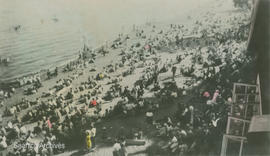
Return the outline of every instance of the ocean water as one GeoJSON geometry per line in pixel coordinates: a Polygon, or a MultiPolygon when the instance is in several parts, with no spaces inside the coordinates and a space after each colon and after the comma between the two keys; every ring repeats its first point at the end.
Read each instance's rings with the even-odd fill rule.
{"type": "Polygon", "coordinates": [[[134,24],[141,25],[147,22],[159,22],[168,23],[171,21],[181,20],[191,13],[194,13],[199,8],[207,9],[207,6],[213,1],[219,0],[0,0],[0,57],[10,57],[11,63],[7,66],[0,65],[0,82],[9,79],[56,66],[75,58],[84,44],[94,47],[104,42],[115,38],[120,32],[130,30],[134,24]],[[16,26],[20,26],[19,30],[15,30],[16,26]]]}

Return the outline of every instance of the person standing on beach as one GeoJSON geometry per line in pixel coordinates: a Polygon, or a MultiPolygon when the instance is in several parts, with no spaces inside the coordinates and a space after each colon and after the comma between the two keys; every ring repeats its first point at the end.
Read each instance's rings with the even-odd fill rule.
{"type": "Polygon", "coordinates": [[[91,137],[92,147],[95,148],[95,141],[96,131],[96,127],[95,129],[93,122],[91,125],[91,137]]]}
{"type": "Polygon", "coordinates": [[[113,156],[121,156],[120,149],[121,151],[121,145],[117,139],[116,139],[114,144],[113,147],[113,156]]]}
{"type": "Polygon", "coordinates": [[[97,106],[97,102],[95,98],[92,98],[92,102],[91,100],[90,105],[91,103],[90,107],[94,107],[97,106]]]}
{"type": "Polygon", "coordinates": [[[172,67],[173,79],[174,79],[176,72],[176,68],[177,70],[176,66],[174,66],[172,67]]]}
{"type": "Polygon", "coordinates": [[[59,75],[58,74],[58,67],[56,67],[54,73],[55,76],[59,75]]]}
{"type": "Polygon", "coordinates": [[[216,103],[217,98],[219,95],[219,90],[216,90],[213,96],[212,101],[214,103],[216,103]]]}
{"type": "Polygon", "coordinates": [[[52,128],[52,124],[49,117],[48,116],[46,123],[47,121],[47,123],[49,130],[52,128]]]}
{"type": "Polygon", "coordinates": [[[87,151],[89,152],[92,147],[91,136],[91,131],[87,130],[86,133],[86,143],[87,151]]]}
{"type": "Polygon", "coordinates": [[[126,61],[126,57],[124,56],[123,56],[121,61],[122,61],[123,66],[124,65],[126,61]]]}
{"type": "Polygon", "coordinates": [[[47,79],[50,79],[50,71],[48,69],[47,74],[47,79]]]}

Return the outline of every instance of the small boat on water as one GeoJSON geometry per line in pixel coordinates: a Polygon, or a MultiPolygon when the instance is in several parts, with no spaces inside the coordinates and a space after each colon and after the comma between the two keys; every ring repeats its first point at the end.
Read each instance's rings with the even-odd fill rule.
{"type": "Polygon", "coordinates": [[[18,26],[14,26],[14,29],[16,32],[20,30],[21,29],[21,25],[16,25],[18,26]]]}
{"type": "Polygon", "coordinates": [[[59,19],[55,17],[51,19],[55,22],[58,22],[59,20],[59,19]]]}
{"type": "Polygon", "coordinates": [[[1,64],[8,65],[9,62],[10,64],[10,59],[11,58],[7,57],[6,58],[0,57],[0,66],[1,64]]]}

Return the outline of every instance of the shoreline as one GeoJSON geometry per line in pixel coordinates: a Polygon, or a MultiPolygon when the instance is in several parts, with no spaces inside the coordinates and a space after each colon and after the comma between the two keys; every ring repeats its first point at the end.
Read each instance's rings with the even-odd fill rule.
{"type": "MultiPolygon", "coordinates": [[[[37,76],[41,78],[41,81],[47,80],[44,78],[46,77],[46,73],[47,71],[51,71],[57,68],[60,70],[60,73],[63,73],[63,70],[69,63],[78,61],[84,59],[79,58],[79,55],[81,50],[79,50],[77,55],[75,55],[75,58],[64,62],[59,65],[54,66],[54,67],[42,69],[41,70],[15,76],[4,80],[0,80],[0,89],[10,88],[10,86],[12,87],[13,85],[17,83],[24,78],[29,79],[32,77],[36,77],[37,76]]],[[[114,40],[108,41],[110,42],[106,41],[100,45],[96,46],[97,47],[90,50],[93,51],[95,53],[100,49],[105,46],[111,46],[111,44],[117,39],[112,39],[114,40]]],[[[24,86],[23,84],[22,86],[14,87],[16,88],[20,88],[24,86]]],[[[83,47],[79,48],[82,49],[83,49],[83,47]]],[[[90,58],[85,58],[88,59],[90,58]]]]}
{"type": "MultiPolygon", "coordinates": [[[[31,72],[22,74],[8,78],[0,80],[0,88],[1,90],[3,86],[11,85],[14,83],[16,83],[17,79],[21,79],[25,77],[27,78],[30,77],[37,75],[39,75],[42,77],[48,70],[52,70],[56,68],[56,67],[61,68],[65,66],[69,63],[74,61],[78,61],[79,60],[78,55],[80,50],[84,48],[82,46],[79,50],[77,55],[74,55],[76,58],[71,59],[62,63],[60,64],[62,65],[55,65],[54,67],[41,69],[41,70],[31,72]]],[[[126,35],[130,34],[133,30],[133,28],[131,28],[135,25],[135,27],[139,29],[144,29],[142,28],[147,27],[150,25],[154,25],[158,27],[167,27],[168,25],[169,24],[164,24],[164,21],[157,21],[153,19],[152,21],[146,21],[146,22],[142,24],[136,25],[135,24],[127,25],[126,29],[115,34],[122,34],[124,33],[126,35]]],[[[179,18],[178,16],[178,20],[180,21],[175,21],[177,20],[173,18],[165,22],[167,23],[174,24],[178,24],[182,25],[182,23],[187,27],[188,27],[194,23],[197,16],[201,16],[200,15],[199,11],[194,17],[195,18],[190,18],[190,14],[189,14],[186,12],[184,16],[179,18]]],[[[109,45],[115,41],[118,37],[119,36],[113,37],[113,35],[109,41],[103,40],[105,41],[101,41],[101,44],[96,46],[91,50],[94,51],[95,51],[99,49],[103,46],[107,44],[109,44],[109,45]]],[[[202,10],[200,10],[200,12],[205,12],[202,10]]],[[[87,45],[87,43],[84,43],[84,45],[87,45]]]]}

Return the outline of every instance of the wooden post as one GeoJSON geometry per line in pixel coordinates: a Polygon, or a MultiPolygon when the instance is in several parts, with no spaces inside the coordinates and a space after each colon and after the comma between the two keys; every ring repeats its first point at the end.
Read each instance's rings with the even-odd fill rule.
{"type": "Polygon", "coordinates": [[[227,140],[226,135],[223,135],[223,139],[221,151],[221,156],[226,156],[226,152],[228,139],[227,140]]]}
{"type": "Polygon", "coordinates": [[[239,155],[240,156],[242,156],[243,144],[244,140],[241,140],[240,148],[239,155]]]}
{"type": "Polygon", "coordinates": [[[262,115],[262,109],[261,96],[260,83],[259,73],[257,76],[257,89],[256,93],[258,90],[259,96],[258,94],[259,101],[259,103],[260,107],[259,105],[260,115],[262,115]]]}

